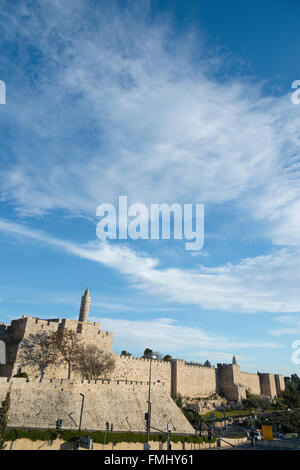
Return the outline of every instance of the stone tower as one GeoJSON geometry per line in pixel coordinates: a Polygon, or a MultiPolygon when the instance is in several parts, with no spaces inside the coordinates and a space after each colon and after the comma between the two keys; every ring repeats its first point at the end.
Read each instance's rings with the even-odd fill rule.
{"type": "Polygon", "coordinates": [[[89,308],[90,304],[90,300],[89,289],[87,288],[84,294],[81,299],[81,303],[79,317],[79,322],[84,322],[88,321],[89,308]]]}

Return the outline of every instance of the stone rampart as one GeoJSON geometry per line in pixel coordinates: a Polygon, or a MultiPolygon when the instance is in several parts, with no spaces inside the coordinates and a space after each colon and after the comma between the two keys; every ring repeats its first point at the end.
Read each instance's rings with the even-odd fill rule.
{"type": "MultiPolygon", "coordinates": [[[[104,331],[100,329],[100,323],[94,322],[79,322],[74,320],[64,319],[56,319],[46,320],[27,316],[23,316],[21,319],[13,320],[10,325],[0,328],[0,338],[6,343],[7,363],[5,366],[1,366],[0,375],[10,377],[21,371],[26,373],[31,377],[36,377],[40,376],[41,372],[37,366],[31,364],[26,361],[25,345],[29,342],[34,342],[37,337],[43,333],[50,334],[60,329],[65,328],[69,329],[77,333],[80,341],[84,344],[92,344],[107,352],[112,352],[113,333],[104,331]]],[[[56,364],[52,367],[45,369],[45,377],[53,377],[64,378],[66,375],[66,366],[63,364],[56,364]]]]}
{"type": "Polygon", "coordinates": [[[276,392],[277,396],[280,396],[285,389],[284,375],[275,374],[274,376],[275,380],[276,392]]]}
{"type": "MultiPolygon", "coordinates": [[[[99,322],[79,321],[59,318],[47,320],[26,316],[21,318],[12,321],[10,325],[0,323],[0,340],[6,344],[6,365],[0,365],[0,376],[11,377],[20,372],[26,372],[30,378],[40,378],[42,374],[36,363],[32,364],[27,360],[24,350],[28,342],[33,344],[38,336],[44,333],[49,334],[63,328],[67,328],[77,333],[83,345],[94,345],[104,351],[114,355],[116,363],[115,369],[110,376],[111,380],[148,382],[149,378],[150,359],[115,355],[112,348],[113,342],[113,333],[101,330],[99,322]]],[[[230,400],[240,400],[246,397],[247,390],[256,395],[267,395],[273,398],[282,393],[285,387],[283,376],[270,374],[252,374],[240,371],[239,364],[218,364],[216,368],[190,364],[177,358],[171,361],[152,360],[152,381],[158,383],[164,383],[165,389],[169,395],[180,395],[192,398],[206,398],[216,394],[221,394],[230,400]]],[[[67,377],[67,368],[64,362],[46,368],[43,377],[61,379],[67,377]]],[[[80,378],[80,372],[73,369],[71,377],[80,378]]]]}
{"type": "Polygon", "coordinates": [[[175,395],[180,394],[180,395],[192,398],[201,397],[208,397],[216,393],[216,375],[214,367],[207,367],[186,363],[185,361],[176,359],[172,364],[172,372],[174,376],[174,380],[172,380],[172,394],[175,395]]]}
{"type": "MultiPolygon", "coordinates": [[[[93,430],[104,430],[106,421],[113,423],[115,431],[145,431],[145,421],[144,416],[147,411],[148,383],[139,381],[127,381],[104,380],[90,381],[54,379],[31,380],[27,383],[26,379],[18,378],[9,379],[0,377],[0,402],[4,399],[7,391],[11,390],[11,406],[9,416],[9,425],[16,427],[30,427],[51,428],[55,427],[55,423],[58,418],[63,419],[63,427],[71,429],[78,429],[82,402],[81,392],[85,397],[82,424],[82,429],[93,430]]],[[[171,397],[163,383],[151,382],[152,417],[151,422],[153,426],[163,430],[167,429],[168,421],[173,427],[174,431],[188,433],[193,432],[193,429],[171,397]]]]}
{"type": "Polygon", "coordinates": [[[240,383],[242,386],[252,394],[256,395],[260,395],[261,393],[260,386],[260,382],[258,374],[251,373],[245,372],[240,371],[239,377],[240,383]]]}
{"type": "Polygon", "coordinates": [[[234,375],[234,365],[230,364],[218,364],[216,372],[217,376],[217,387],[218,393],[224,396],[230,400],[236,401],[240,400],[240,395],[238,387],[235,381],[237,378],[235,373],[234,375]]]}
{"type": "MultiPolygon", "coordinates": [[[[129,380],[135,380],[147,382],[149,380],[150,360],[145,358],[140,358],[129,356],[115,356],[116,366],[111,376],[112,379],[129,380]]],[[[169,393],[171,393],[171,361],[152,360],[151,371],[151,381],[156,382],[163,382],[165,385],[169,393]]]]}
{"type": "Polygon", "coordinates": [[[276,388],[275,378],[274,374],[266,373],[259,373],[260,383],[261,393],[262,395],[266,395],[272,398],[273,399],[277,397],[276,388]]]}

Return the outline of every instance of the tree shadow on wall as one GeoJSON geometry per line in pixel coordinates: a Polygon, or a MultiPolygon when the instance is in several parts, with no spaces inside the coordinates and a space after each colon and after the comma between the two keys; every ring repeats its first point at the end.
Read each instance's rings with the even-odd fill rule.
{"type": "Polygon", "coordinates": [[[46,370],[48,366],[56,364],[59,365],[61,361],[58,360],[58,351],[51,342],[46,332],[43,332],[35,334],[31,334],[25,339],[23,339],[21,346],[21,366],[30,366],[39,369],[40,373],[40,377],[43,378],[46,370]]]}

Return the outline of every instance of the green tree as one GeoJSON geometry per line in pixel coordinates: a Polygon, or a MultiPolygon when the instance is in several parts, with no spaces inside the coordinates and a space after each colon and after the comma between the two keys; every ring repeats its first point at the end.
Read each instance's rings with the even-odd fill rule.
{"type": "Polygon", "coordinates": [[[297,374],[292,374],[291,377],[291,382],[295,384],[295,386],[298,391],[300,390],[300,379],[297,374]]]}
{"type": "Polygon", "coordinates": [[[0,450],[3,450],[5,447],[5,438],[7,430],[8,420],[8,414],[10,407],[10,392],[7,392],[5,399],[2,403],[0,410],[0,450]]]}
{"type": "Polygon", "coordinates": [[[171,361],[172,360],[172,356],[168,354],[169,355],[165,355],[163,358],[164,361],[171,361]]]}
{"type": "Polygon", "coordinates": [[[148,357],[152,355],[153,355],[153,353],[152,349],[147,348],[144,350],[143,357],[147,357],[148,355],[148,357]]]}
{"type": "Polygon", "coordinates": [[[263,397],[256,395],[252,394],[248,391],[246,391],[246,400],[245,398],[242,402],[244,408],[249,410],[253,408],[256,409],[269,410],[271,407],[271,402],[269,398],[267,397],[263,397]]]}
{"type": "Polygon", "coordinates": [[[297,380],[293,379],[286,381],[286,387],[283,393],[282,394],[282,398],[286,406],[290,408],[296,408],[300,407],[300,392],[298,388],[298,385],[297,380]]]}
{"type": "Polygon", "coordinates": [[[13,377],[20,378],[25,378],[28,380],[26,381],[30,381],[27,379],[29,379],[28,374],[25,372],[18,372],[18,373],[13,376],[13,377]]]}
{"type": "Polygon", "coordinates": [[[124,349],[121,353],[121,356],[126,356],[130,357],[132,354],[129,352],[125,350],[124,349]]]}

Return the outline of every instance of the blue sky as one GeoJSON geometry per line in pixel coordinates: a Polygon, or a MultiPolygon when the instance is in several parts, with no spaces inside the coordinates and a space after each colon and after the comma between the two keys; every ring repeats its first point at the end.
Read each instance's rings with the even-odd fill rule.
{"type": "Polygon", "coordinates": [[[86,286],[90,288],[92,299],[90,316],[115,333],[114,351],[125,349],[139,356],[146,347],[192,361],[228,362],[235,353],[243,370],[290,374],[300,370],[291,360],[291,343],[300,337],[300,222],[299,147],[300,107],[291,102],[292,82],[300,78],[300,5],[298,1],[151,1],[53,1],[1,1],[0,18],[0,78],[7,86],[6,105],[0,105],[0,274],[0,321],[8,322],[23,315],[77,318],[81,296],[86,286]],[[129,203],[205,204],[205,242],[202,250],[195,252],[185,250],[185,240],[112,240],[102,244],[96,237],[96,207],[102,203],[117,204],[119,195],[127,195],[129,203]]]}

